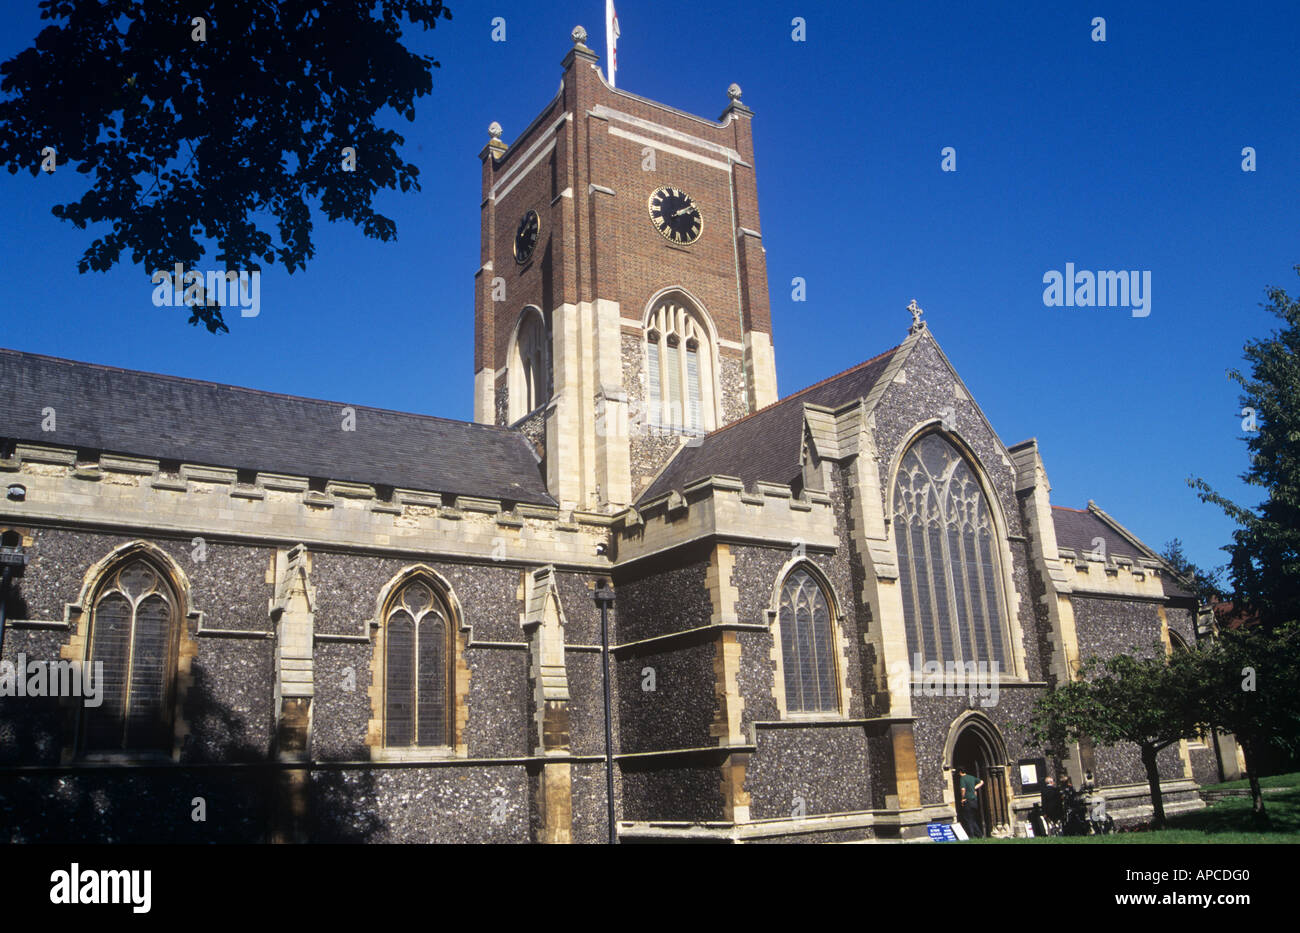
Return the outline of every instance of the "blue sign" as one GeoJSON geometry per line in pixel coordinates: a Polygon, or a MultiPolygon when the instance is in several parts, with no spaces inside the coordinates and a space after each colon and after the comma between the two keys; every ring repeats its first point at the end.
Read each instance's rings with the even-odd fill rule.
{"type": "Polygon", "coordinates": [[[957,837],[950,824],[942,823],[928,823],[928,834],[931,839],[938,842],[946,842],[957,841],[957,837]]]}

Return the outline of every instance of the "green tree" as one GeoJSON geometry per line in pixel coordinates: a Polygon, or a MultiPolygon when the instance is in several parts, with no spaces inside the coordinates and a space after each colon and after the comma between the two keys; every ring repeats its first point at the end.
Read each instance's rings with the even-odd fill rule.
{"type": "Polygon", "coordinates": [[[1245,346],[1244,355],[1250,366],[1249,378],[1236,368],[1227,375],[1241,386],[1242,425],[1250,457],[1250,467],[1241,477],[1245,483],[1265,490],[1265,500],[1254,510],[1232,502],[1199,477],[1187,480],[1203,501],[1216,504],[1240,526],[1233,534],[1233,543],[1224,548],[1230,555],[1229,569],[1234,607],[1244,618],[1251,618],[1268,633],[1300,618],[1300,299],[1291,299],[1283,289],[1274,287],[1267,290],[1269,301],[1264,307],[1283,321],[1285,326],[1245,346]]]}
{"type": "MultiPolygon", "coordinates": [[[[42,28],[33,45],[0,66],[0,165],[37,174],[51,147],[57,165],[70,164],[89,177],[86,193],[73,203],[54,205],[53,214],[78,226],[108,224],[79,259],[79,272],[108,270],[125,251],[149,272],[196,264],[212,242],[224,270],[250,270],[280,262],[291,274],[315,254],[311,238],[313,204],[330,220],[348,219],[370,237],[388,241],[396,234],[395,222],[375,211],[371,199],[382,188],[418,189],[418,167],[400,159],[401,134],[377,126],[375,116],[385,106],[413,121],[415,99],[431,92],[434,59],[408,50],[400,41],[403,20],[429,30],[450,13],[440,0],[219,0],[193,6],[158,0],[42,0],[41,17],[59,23],[42,28]],[[347,146],[355,155],[354,171],[343,170],[347,146]]],[[[190,324],[203,323],[211,333],[226,329],[220,309],[205,302],[191,306],[190,324]]]]}
{"type": "Polygon", "coordinates": [[[1213,725],[1234,733],[1244,752],[1256,823],[1262,828],[1269,823],[1260,786],[1260,757],[1267,743],[1274,743],[1294,754],[1300,741],[1300,698],[1295,687],[1300,681],[1300,625],[1290,623],[1270,634],[1258,627],[1247,626],[1221,632],[1198,651],[1210,687],[1206,695],[1206,714],[1213,725]]]}
{"type": "Polygon", "coordinates": [[[1061,750],[1066,742],[1089,740],[1103,747],[1129,742],[1137,746],[1148,779],[1156,829],[1166,824],[1157,758],[1160,751],[1184,738],[1194,737],[1205,725],[1205,695],[1208,685],[1206,670],[1197,651],[1179,652],[1167,656],[1164,647],[1156,643],[1152,656],[1121,655],[1104,660],[1092,657],[1081,666],[1078,678],[1045,694],[1036,703],[1026,731],[1031,742],[1051,750],[1061,750]]]}

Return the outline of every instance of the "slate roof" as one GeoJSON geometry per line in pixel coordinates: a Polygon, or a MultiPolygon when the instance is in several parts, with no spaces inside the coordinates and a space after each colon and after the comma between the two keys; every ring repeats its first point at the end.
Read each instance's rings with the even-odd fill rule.
{"type": "Polygon", "coordinates": [[[1166,572],[1161,574],[1161,579],[1163,590],[1166,596],[1177,598],[1192,598],[1193,594],[1179,583],[1177,578],[1171,572],[1166,572]]]}
{"type": "Polygon", "coordinates": [[[1093,539],[1101,537],[1105,541],[1106,553],[1112,556],[1121,556],[1133,559],[1148,557],[1147,553],[1095,513],[1089,510],[1081,510],[1052,505],[1053,522],[1059,547],[1072,549],[1082,555],[1094,549],[1093,539]]]}
{"type": "Polygon", "coordinates": [[[519,433],[504,428],[354,405],[356,431],[342,431],[343,404],[0,349],[0,438],[192,463],[554,506],[530,443],[519,433]],[[42,409],[55,408],[56,432],[42,432],[42,409]]]}
{"type": "MultiPolygon", "coordinates": [[[[1081,510],[1052,505],[1053,523],[1056,531],[1058,547],[1070,548],[1082,555],[1093,550],[1093,538],[1101,537],[1106,541],[1107,555],[1139,559],[1160,559],[1145,545],[1136,541],[1101,515],[1091,509],[1081,510]]],[[[1172,571],[1166,570],[1161,573],[1160,579],[1163,591],[1166,596],[1177,599],[1191,599],[1194,595],[1182,585],[1172,571]]]]}
{"type": "Polygon", "coordinates": [[[682,448],[638,499],[641,503],[711,475],[738,476],[751,491],[757,481],[788,484],[801,473],[800,457],[803,438],[804,402],[835,408],[868,395],[899,348],[895,346],[876,357],[791,395],[704,436],[697,445],[682,448]]]}

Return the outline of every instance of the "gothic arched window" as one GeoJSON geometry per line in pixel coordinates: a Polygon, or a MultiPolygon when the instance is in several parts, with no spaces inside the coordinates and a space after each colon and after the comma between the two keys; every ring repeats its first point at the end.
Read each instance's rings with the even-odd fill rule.
{"type": "Polygon", "coordinates": [[[431,585],[418,576],[405,584],[391,599],[385,619],[384,666],[384,747],[445,746],[450,744],[451,677],[452,639],[450,613],[431,585]]]}
{"type": "Polygon", "coordinates": [[[171,751],[173,696],[178,615],[176,598],[165,576],[147,561],[137,558],[106,574],[93,602],[87,661],[91,672],[99,679],[101,705],[84,709],[83,749],[88,752],[135,750],[171,751]]]}
{"type": "Polygon", "coordinates": [[[680,295],[672,293],[661,301],[647,319],[645,332],[646,362],[647,418],[651,426],[686,432],[703,432],[713,430],[717,425],[713,386],[714,370],[712,344],[701,314],[680,295]]]}
{"type": "Polygon", "coordinates": [[[550,340],[547,326],[542,314],[535,308],[529,307],[520,315],[508,371],[508,422],[512,423],[532,412],[549,400],[551,392],[550,340]]]}
{"type": "Polygon", "coordinates": [[[988,503],[970,463],[943,436],[931,432],[910,447],[900,465],[894,493],[893,512],[909,656],[921,655],[923,661],[997,661],[1001,670],[1007,670],[1008,647],[998,539],[988,503]]]}
{"type": "Polygon", "coordinates": [[[837,712],[840,706],[835,659],[835,647],[830,604],[822,586],[809,571],[798,566],[788,574],[783,582],[777,620],[780,634],[780,646],[785,689],[786,711],[792,713],[837,712]]]}

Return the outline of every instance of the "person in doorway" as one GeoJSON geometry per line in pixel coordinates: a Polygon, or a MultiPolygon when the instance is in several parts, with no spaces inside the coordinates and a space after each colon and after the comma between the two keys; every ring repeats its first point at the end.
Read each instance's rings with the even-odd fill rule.
{"type": "Polygon", "coordinates": [[[1052,834],[1060,834],[1060,825],[1064,817],[1064,812],[1061,792],[1052,776],[1048,776],[1042,794],[1042,807],[1045,819],[1052,834]]]}
{"type": "Polygon", "coordinates": [[[984,786],[983,780],[978,780],[963,767],[959,767],[960,816],[961,824],[970,838],[981,838],[983,834],[979,814],[978,790],[984,786]]]}

